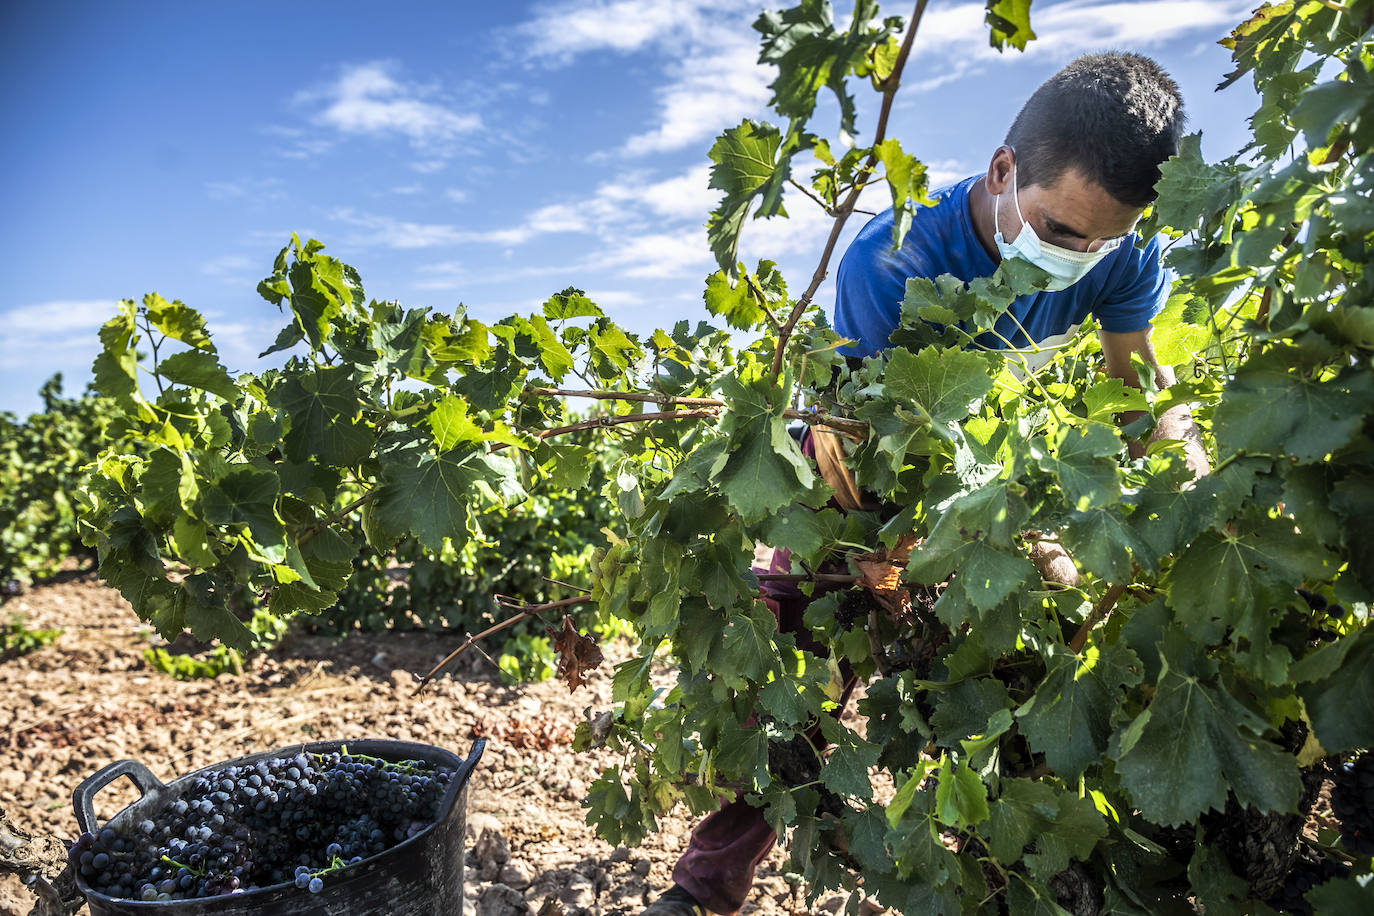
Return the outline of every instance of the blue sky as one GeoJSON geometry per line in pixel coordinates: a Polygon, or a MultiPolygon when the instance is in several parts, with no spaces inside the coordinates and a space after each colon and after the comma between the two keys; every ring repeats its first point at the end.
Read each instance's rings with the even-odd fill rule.
{"type": "MultiPolygon", "coordinates": [[[[120,299],[155,291],[203,310],[230,371],[253,370],[283,319],[253,291],[291,231],[323,240],[332,254],[359,268],[369,295],[450,312],[460,302],[484,321],[534,309],[551,293],[571,285],[585,289],[616,319],[637,332],[701,317],[701,281],[713,269],[703,225],[716,196],[707,189],[707,151],[716,133],[746,117],[767,118],[769,70],[755,63],[757,0],[566,0],[529,3],[333,3],[309,11],[251,0],[214,4],[8,1],[0,9],[0,123],[10,124],[1,173],[0,410],[30,412],[43,379],[61,370],[71,394],[86,384],[98,329],[120,299]]],[[[1076,53],[1114,48],[1150,53],[1177,78],[1208,157],[1222,157],[1240,147],[1254,96],[1245,84],[1214,94],[1229,57],[1215,42],[1246,14],[1253,0],[1035,0],[1031,13],[1039,38],[1024,55],[987,48],[981,0],[931,0],[888,131],[930,166],[938,183],[983,170],[1025,95],[1076,53]]],[[[794,290],[804,287],[825,240],[829,220],[798,197],[789,207],[794,219],[747,224],[741,255],[778,260],[794,290]]],[[[878,96],[863,90],[860,125],[871,132],[878,96]]],[[[812,129],[834,130],[834,110],[824,109],[812,129]]],[[[859,205],[881,210],[883,188],[859,205]]],[[[907,4],[884,4],[884,14],[909,14],[907,4]]]]}

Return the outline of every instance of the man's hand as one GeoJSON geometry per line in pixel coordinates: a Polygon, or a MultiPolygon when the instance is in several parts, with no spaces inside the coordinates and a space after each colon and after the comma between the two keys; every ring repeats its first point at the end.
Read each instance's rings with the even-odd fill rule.
{"type": "MultiPolygon", "coordinates": [[[[1152,370],[1156,387],[1161,390],[1172,386],[1175,381],[1171,368],[1160,364],[1149,341],[1150,328],[1134,332],[1117,333],[1100,330],[1099,334],[1108,376],[1119,378],[1127,385],[1140,389],[1140,380],[1131,358],[1133,353],[1139,353],[1142,359],[1152,370]]],[[[1188,405],[1180,404],[1168,409],[1159,418],[1149,441],[1153,442],[1162,439],[1178,440],[1183,443],[1188,466],[1196,479],[1210,472],[1210,465],[1202,445],[1201,435],[1193,421],[1188,405]]],[[[1133,441],[1128,444],[1128,451],[1133,458],[1143,457],[1146,447],[1133,441]]],[[[1140,410],[1122,413],[1121,424],[1128,425],[1144,414],[1140,410]]]]}

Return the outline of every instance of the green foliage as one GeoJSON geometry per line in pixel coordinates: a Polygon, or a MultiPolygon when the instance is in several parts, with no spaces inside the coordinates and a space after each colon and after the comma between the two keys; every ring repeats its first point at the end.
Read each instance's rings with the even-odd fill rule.
{"type": "Polygon", "coordinates": [[[25,654],[54,644],[64,631],[59,628],[32,629],[26,626],[24,619],[19,615],[13,615],[6,624],[0,627],[0,657],[11,657],[25,654]]]}
{"type": "Polygon", "coordinates": [[[497,664],[508,683],[546,680],[553,676],[555,669],[554,653],[548,637],[521,633],[507,641],[505,649],[497,659],[497,664]]]}
{"type": "MultiPolygon", "coordinates": [[[[782,127],[752,121],[726,132],[712,149],[712,185],[725,193],[707,232],[722,269],[705,282],[708,310],[758,338],[738,348],[723,329],[683,324],[641,338],[620,328],[575,289],[553,295],[540,312],[489,324],[365,299],[357,272],[293,238],[259,291],[289,317],[272,348],[291,353],[283,369],[222,379],[209,335],[186,309],[128,301],[102,331],[97,383],[120,407],[120,451],[102,454],[82,495],[84,534],[100,550],[101,570],[158,629],[245,643],[247,632],[225,605],[236,586],[267,594],[272,613],[330,613],[361,555],[453,563],[547,485],[587,493],[597,450],[564,438],[573,422],[555,386],[574,376],[612,407],[598,423],[619,450],[596,485],[616,523],[592,561],[590,605],[631,622],[641,647],[613,676],[614,707],[578,727],[577,747],[610,746],[620,757],[588,790],[588,819],[610,843],[638,843],[679,802],[700,813],[741,791],[791,834],[793,859],[811,889],[856,888],[901,912],[1063,912],[1054,889],[1074,864],[1116,912],[1158,912],[1190,896],[1217,910],[1262,911],[1243,856],[1216,826],[1240,807],[1277,823],[1296,810],[1312,762],[1370,743],[1357,712],[1371,695],[1369,512],[1374,508],[1374,319],[1370,319],[1371,152],[1368,33],[1374,0],[1268,5],[1234,32],[1235,79],[1252,73],[1263,103],[1253,145],[1215,164],[1191,140],[1164,169],[1163,197],[1143,232],[1169,235],[1169,261],[1181,276],[1161,322],[1159,352],[1185,379],[1166,393],[1099,379],[1099,345],[1085,335],[1031,374],[1028,353],[979,345],[1015,298],[1044,287],[1044,274],[1014,259],[989,278],[911,280],[887,356],[848,363],[819,309],[791,298],[772,264],[745,275],[734,254],[746,214],[782,215],[795,153],[816,151],[811,188],[831,211],[882,162],[888,184],[913,202],[922,170],[897,147],[855,147],[836,159],[830,142],[807,134],[823,86],[841,98],[836,148],[855,142],[845,77],[867,76],[886,94],[899,77],[894,25],[865,3],[844,32],[821,2],[760,18],[782,127]],[[843,588],[812,603],[805,621],[830,660],[799,649],[758,600],[758,546],[791,548],[798,577],[847,569],[883,586],[843,588]],[[879,508],[845,513],[823,508],[833,494],[786,429],[794,419],[843,426],[849,465],[879,508]],[[1194,483],[1179,442],[1128,443],[1168,407],[1191,403],[1213,471],[1194,483]],[[832,717],[841,659],[868,680],[865,736],[832,717]],[[816,724],[832,749],[808,779],[791,779],[773,757],[816,724]],[[1068,547],[1080,578],[1076,586],[1043,581],[1029,553],[1047,535],[1068,547]],[[180,340],[198,368],[152,361],[156,396],[138,387],[139,349],[180,340]],[[648,674],[660,654],[677,664],[677,682],[657,687],[648,674]],[[872,768],[899,787],[886,805],[874,801],[872,768]],[[1297,588],[1346,606],[1335,618],[1308,605],[1297,588]],[[1149,413],[1127,436],[1113,421],[1126,409],[1149,413]]],[[[989,3],[994,44],[1029,41],[1028,3],[989,3]]],[[[1338,885],[1322,899],[1355,899],[1356,886],[1338,885]]]]}
{"type": "Polygon", "coordinates": [[[82,468],[101,451],[103,432],[114,416],[108,400],[89,393],[77,398],[63,397],[61,375],[55,375],[40,388],[44,409],[22,421],[9,412],[0,413],[0,584],[15,580],[23,584],[54,573],[63,559],[82,550],[78,531],[74,495],[83,478],[82,468]]]}
{"type": "MultiPolygon", "coordinates": [[[[559,488],[549,478],[532,487],[528,499],[517,506],[491,508],[475,519],[480,533],[459,547],[430,552],[415,540],[402,542],[388,555],[366,548],[353,560],[353,571],[335,606],[313,624],[330,631],[424,628],[479,632],[511,612],[499,610],[495,596],[537,601],[551,589],[545,577],[580,588],[590,587],[593,552],[604,537],[602,529],[615,524],[610,503],[594,495],[606,486],[604,466],[616,457],[612,441],[584,433],[575,438],[573,448],[587,448],[596,458],[588,463],[585,483],[579,488],[559,488]]],[[[515,639],[499,660],[509,654],[514,670],[524,666],[534,679],[544,679],[553,669],[540,663],[553,656],[546,639],[539,651],[529,640],[542,633],[544,624],[532,618],[503,633],[496,643],[509,636],[515,639]]],[[[358,542],[366,540],[361,523],[355,523],[353,534],[358,542]]]]}
{"type": "MultiPolygon", "coordinates": [[[[144,659],[152,668],[177,680],[212,679],[224,674],[242,675],[244,670],[244,655],[235,648],[220,644],[198,653],[173,652],[161,647],[152,647],[143,651],[144,659]]],[[[277,617],[264,608],[256,608],[246,626],[254,636],[253,651],[261,651],[272,647],[285,636],[289,625],[287,621],[277,617]]]]}

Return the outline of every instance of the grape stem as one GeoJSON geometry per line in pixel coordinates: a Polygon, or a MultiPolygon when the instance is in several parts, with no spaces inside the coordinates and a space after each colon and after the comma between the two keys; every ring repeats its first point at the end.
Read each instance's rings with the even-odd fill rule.
{"type": "MultiPolygon", "coordinates": [[[[786,345],[798,321],[809,306],[817,290],[828,274],[828,265],[844,225],[856,206],[859,195],[869,182],[857,183],[836,210],[834,221],[822,255],[807,289],[797,301],[786,321],[779,330],[771,371],[775,381],[781,374],[786,345]]],[[[878,161],[877,147],[883,142],[895,94],[900,85],[901,76],[928,0],[917,0],[913,15],[892,70],[882,84],[883,98],[872,144],[873,148],[860,174],[871,174],[878,161]]]]}

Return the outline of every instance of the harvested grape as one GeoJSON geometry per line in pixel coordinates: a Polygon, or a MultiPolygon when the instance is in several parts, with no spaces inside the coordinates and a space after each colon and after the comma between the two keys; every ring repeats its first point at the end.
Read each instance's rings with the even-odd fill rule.
{"type": "Polygon", "coordinates": [[[425,828],[437,819],[441,801],[454,775],[451,769],[414,760],[396,762],[342,753],[293,755],[215,769],[196,776],[179,799],[136,823],[82,835],[69,850],[71,865],[93,890],[110,896],[150,901],[179,900],[239,893],[267,886],[288,884],[318,894],[331,873],[381,853],[425,828]]]}

